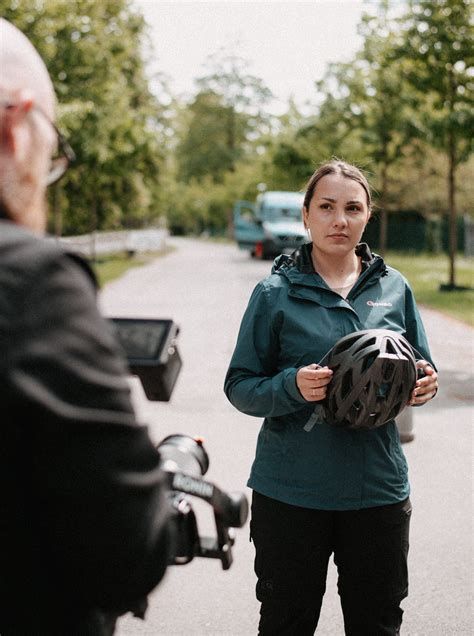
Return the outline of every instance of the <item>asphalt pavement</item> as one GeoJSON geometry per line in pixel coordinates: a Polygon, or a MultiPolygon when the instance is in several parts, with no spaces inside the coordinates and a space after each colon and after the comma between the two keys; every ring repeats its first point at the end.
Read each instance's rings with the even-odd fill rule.
{"type": "MultiPolygon", "coordinates": [[[[227,401],[222,390],[223,380],[235,342],[241,317],[255,283],[268,274],[271,263],[256,261],[230,244],[174,238],[169,241],[176,249],[142,268],[129,270],[122,278],[107,285],[100,295],[105,315],[172,318],[180,325],[179,348],[184,363],[170,403],[148,403],[138,380],[131,380],[134,402],[141,421],[149,426],[152,437],[157,441],[172,432],[204,436],[211,466],[206,477],[224,490],[250,492],[245,486],[253,456],[260,420],[238,413],[227,401]]],[[[427,309],[420,308],[440,377],[440,389],[435,401],[415,411],[415,440],[404,446],[410,469],[413,509],[410,555],[410,594],[403,604],[405,612],[402,634],[412,636],[469,636],[474,633],[473,610],[473,390],[474,330],[459,322],[427,309]]],[[[223,571],[218,560],[195,559],[188,565],[170,567],[163,581],[150,596],[147,619],[143,622],[128,615],[119,620],[118,636],[148,634],[158,636],[250,636],[257,633],[258,604],[254,597],[253,548],[248,539],[248,525],[236,532],[236,543],[233,549],[234,562],[229,571],[223,571]]],[[[337,592],[335,566],[331,564],[318,632],[323,636],[344,634],[337,592]]],[[[205,503],[193,501],[201,534],[213,535],[214,530],[212,512],[205,503]]]]}

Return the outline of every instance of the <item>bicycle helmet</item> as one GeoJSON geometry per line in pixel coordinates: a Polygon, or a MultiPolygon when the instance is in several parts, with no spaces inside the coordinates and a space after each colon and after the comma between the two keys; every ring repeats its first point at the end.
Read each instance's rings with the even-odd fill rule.
{"type": "Polygon", "coordinates": [[[396,417],[406,405],[417,380],[416,360],[412,347],[404,337],[390,330],[380,329],[372,329],[352,333],[339,340],[327,355],[327,366],[333,370],[333,376],[328,388],[324,404],[325,415],[328,422],[345,426],[349,428],[376,428],[396,417]]]}

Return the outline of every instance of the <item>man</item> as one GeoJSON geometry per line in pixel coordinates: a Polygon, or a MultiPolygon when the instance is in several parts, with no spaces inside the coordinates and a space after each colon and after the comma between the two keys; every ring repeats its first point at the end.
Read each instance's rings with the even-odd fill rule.
{"type": "Polygon", "coordinates": [[[41,238],[46,226],[45,189],[67,168],[67,156],[51,163],[57,144],[71,154],[54,125],[55,94],[42,59],[25,36],[9,23],[0,18],[0,459],[0,635],[5,636],[92,636],[113,634],[117,615],[144,605],[142,599],[162,578],[168,559],[168,516],[158,455],[144,427],[137,425],[130,399],[125,369],[106,324],[97,311],[91,273],[86,264],[41,238]]]}

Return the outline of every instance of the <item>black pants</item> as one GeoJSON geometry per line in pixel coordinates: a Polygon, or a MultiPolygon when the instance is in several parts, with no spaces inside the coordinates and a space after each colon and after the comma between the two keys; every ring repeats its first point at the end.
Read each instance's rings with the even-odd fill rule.
{"type": "Polygon", "coordinates": [[[283,503],[254,492],[252,503],[251,536],[256,549],[255,568],[258,579],[256,590],[258,599],[261,603],[259,633],[263,636],[313,636],[317,626],[326,585],[328,562],[332,552],[338,571],[338,590],[341,600],[346,636],[393,636],[399,634],[402,620],[401,600],[407,596],[408,588],[407,557],[411,505],[409,499],[392,505],[352,511],[330,511],[301,508],[283,503]]]}

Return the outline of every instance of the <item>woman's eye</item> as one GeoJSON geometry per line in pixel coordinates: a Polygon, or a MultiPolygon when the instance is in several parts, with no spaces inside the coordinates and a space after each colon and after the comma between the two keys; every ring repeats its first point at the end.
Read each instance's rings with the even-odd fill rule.
{"type": "Polygon", "coordinates": [[[347,208],[348,211],[352,213],[356,213],[360,212],[360,208],[357,206],[351,206],[347,208]]]}

